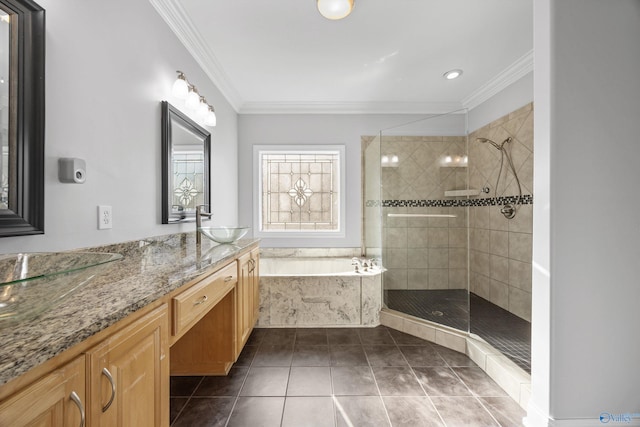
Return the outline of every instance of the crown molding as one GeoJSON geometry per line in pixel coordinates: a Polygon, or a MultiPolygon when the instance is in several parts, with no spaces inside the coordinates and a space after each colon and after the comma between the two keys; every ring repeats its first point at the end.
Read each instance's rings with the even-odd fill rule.
{"type": "Polygon", "coordinates": [[[507,87],[520,79],[529,73],[533,71],[533,49],[524,55],[496,76],[466,97],[462,99],[461,104],[466,108],[470,110],[481,104],[507,87]]]}
{"type": "Polygon", "coordinates": [[[459,110],[463,107],[460,103],[436,103],[414,102],[245,102],[239,110],[239,114],[444,114],[459,110]]]}
{"type": "Polygon", "coordinates": [[[177,0],[149,0],[152,5],[174,33],[217,88],[231,105],[237,113],[243,103],[242,98],[230,81],[216,57],[211,51],[201,34],[196,30],[194,25],[183,8],[177,0]]]}

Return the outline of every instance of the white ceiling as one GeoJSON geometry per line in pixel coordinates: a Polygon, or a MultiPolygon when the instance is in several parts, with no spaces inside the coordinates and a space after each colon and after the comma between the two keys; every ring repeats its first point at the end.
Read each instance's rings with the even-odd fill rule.
{"type": "Polygon", "coordinates": [[[355,7],[351,15],[341,21],[330,21],[320,15],[313,0],[150,0],[165,20],[228,100],[239,113],[299,113],[303,112],[360,113],[441,113],[464,107],[471,108],[532,70],[533,29],[532,0],[355,0],[355,7]],[[454,68],[464,69],[462,77],[448,82],[442,74],[454,68]]]}

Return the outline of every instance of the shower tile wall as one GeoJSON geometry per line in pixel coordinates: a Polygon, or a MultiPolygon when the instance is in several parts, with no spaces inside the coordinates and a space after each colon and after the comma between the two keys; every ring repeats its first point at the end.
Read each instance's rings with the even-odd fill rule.
{"type": "MultiPolygon", "coordinates": [[[[500,212],[501,206],[473,206],[469,208],[470,242],[470,291],[526,320],[531,321],[531,267],[532,245],[532,204],[517,205],[517,213],[514,219],[508,220],[500,212]]],[[[518,191],[516,182],[505,161],[497,193],[495,187],[500,165],[500,152],[489,144],[483,144],[476,141],[478,137],[489,138],[499,144],[507,138],[512,137],[513,141],[510,145],[510,151],[521,185],[523,195],[533,195],[533,105],[529,104],[473,132],[469,139],[469,188],[476,189],[490,187],[490,193],[481,195],[482,198],[493,198],[497,196],[518,196],[518,191]]]]}
{"type": "MultiPolygon", "coordinates": [[[[467,289],[467,207],[384,207],[382,211],[383,219],[383,257],[385,266],[388,270],[385,276],[385,289],[467,289]],[[387,216],[395,213],[424,214],[454,214],[456,218],[396,218],[387,216]]],[[[458,156],[466,154],[466,137],[384,136],[381,143],[381,155],[391,159],[395,154],[399,160],[397,167],[382,167],[382,200],[388,201],[443,200],[445,190],[466,189],[467,168],[441,166],[441,159],[447,155],[458,156]]]]}

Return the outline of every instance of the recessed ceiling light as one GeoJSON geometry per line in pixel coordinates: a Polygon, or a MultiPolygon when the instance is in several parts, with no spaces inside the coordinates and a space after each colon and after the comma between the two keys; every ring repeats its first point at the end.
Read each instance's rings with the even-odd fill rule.
{"type": "Polygon", "coordinates": [[[462,70],[458,69],[454,69],[444,73],[443,77],[444,77],[449,80],[452,80],[457,78],[461,76],[463,72],[462,70]]]}

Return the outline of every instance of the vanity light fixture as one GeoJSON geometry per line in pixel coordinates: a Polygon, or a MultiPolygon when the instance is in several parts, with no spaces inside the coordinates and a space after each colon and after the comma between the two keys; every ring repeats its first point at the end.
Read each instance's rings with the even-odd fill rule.
{"type": "Polygon", "coordinates": [[[186,76],[183,72],[178,70],[178,76],[172,87],[172,95],[177,98],[185,100],[185,107],[195,112],[203,122],[205,126],[215,127],[217,122],[214,108],[209,104],[207,102],[205,97],[200,95],[196,87],[187,80],[186,76]]]}
{"type": "Polygon", "coordinates": [[[174,83],[172,89],[172,95],[177,98],[182,99],[186,99],[189,92],[189,86],[186,80],[184,73],[180,71],[177,71],[178,77],[174,83]]]}
{"type": "Polygon", "coordinates": [[[349,15],[352,11],[354,6],[354,0],[317,0],[317,6],[318,10],[322,16],[328,19],[333,20],[337,20],[342,19],[349,15]]]}
{"type": "Polygon", "coordinates": [[[204,123],[206,126],[215,127],[217,123],[217,120],[214,109],[210,104],[208,107],[208,111],[205,116],[204,119],[204,123]]]}
{"type": "Polygon", "coordinates": [[[459,77],[463,74],[463,71],[460,69],[453,69],[455,70],[446,71],[448,72],[444,73],[443,77],[447,79],[447,80],[451,80],[455,79],[459,77]]]}
{"type": "Polygon", "coordinates": [[[185,105],[188,109],[192,110],[196,110],[198,107],[200,103],[200,96],[198,92],[196,87],[192,85],[190,85],[188,94],[185,100],[185,105]]]}

